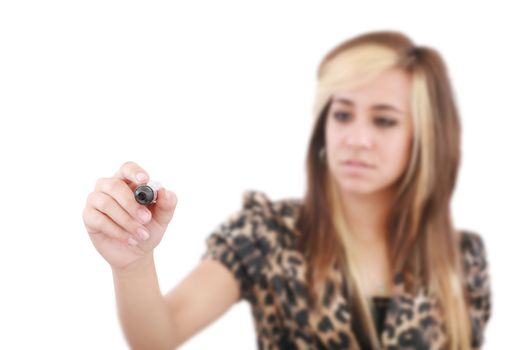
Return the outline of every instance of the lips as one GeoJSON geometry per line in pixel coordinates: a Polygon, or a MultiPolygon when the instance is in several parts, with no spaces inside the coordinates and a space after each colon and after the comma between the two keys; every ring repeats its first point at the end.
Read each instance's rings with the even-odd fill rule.
{"type": "Polygon", "coordinates": [[[362,161],[358,160],[347,160],[343,162],[343,164],[354,165],[360,166],[371,167],[371,165],[362,161]]]}

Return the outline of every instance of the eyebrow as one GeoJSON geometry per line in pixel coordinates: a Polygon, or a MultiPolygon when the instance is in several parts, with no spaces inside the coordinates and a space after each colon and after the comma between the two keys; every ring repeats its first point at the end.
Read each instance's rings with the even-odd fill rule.
{"type": "MultiPolygon", "coordinates": [[[[387,104],[377,104],[372,107],[372,109],[379,110],[389,110],[400,113],[404,112],[395,107],[391,105],[387,104]]],[[[354,105],[353,101],[348,99],[342,98],[337,98],[333,100],[335,101],[333,102],[339,102],[346,105],[350,106],[354,106],[354,105]]]]}

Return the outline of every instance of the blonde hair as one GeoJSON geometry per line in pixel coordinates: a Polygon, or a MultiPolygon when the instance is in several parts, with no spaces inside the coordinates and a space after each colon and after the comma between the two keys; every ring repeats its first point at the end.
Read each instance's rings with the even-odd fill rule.
{"type": "Polygon", "coordinates": [[[374,325],[369,303],[364,296],[361,280],[355,268],[352,245],[352,234],[344,218],[339,193],[324,162],[318,158],[318,152],[324,145],[324,127],[333,92],[362,84],[389,68],[399,68],[409,73],[412,80],[410,105],[414,128],[409,164],[395,185],[396,191],[387,222],[389,257],[394,273],[402,276],[407,289],[413,293],[422,287],[438,298],[445,321],[449,349],[469,349],[471,332],[465,286],[459,251],[459,237],[453,227],[450,209],[450,202],[456,180],[460,159],[460,122],[445,64],[438,52],[428,47],[415,47],[409,38],[398,32],[383,31],[367,33],[341,43],[324,56],[317,71],[318,83],[314,105],[314,121],[306,160],[307,174],[307,188],[298,224],[302,234],[300,243],[311,264],[308,281],[315,307],[319,306],[320,291],[330,266],[335,263],[342,267],[350,302],[364,328],[366,337],[374,348],[380,348],[379,338],[374,325]]]}

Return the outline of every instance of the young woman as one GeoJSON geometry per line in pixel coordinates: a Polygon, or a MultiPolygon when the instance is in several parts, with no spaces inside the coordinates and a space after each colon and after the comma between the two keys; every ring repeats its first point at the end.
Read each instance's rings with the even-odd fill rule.
{"type": "Polygon", "coordinates": [[[132,189],[149,179],[146,171],[133,162],[125,163],[112,178],[100,179],[87,201],[83,216],[86,228],[96,248],[112,267],[120,320],[129,344],[134,348],[160,349],[177,347],[220,316],[235,302],[245,299],[250,303],[256,326],[258,348],[263,349],[462,349],[481,348],[485,328],[490,315],[490,284],[486,254],[481,236],[474,232],[455,229],[451,220],[450,204],[460,161],[460,122],[445,64],[433,48],[415,46],[411,40],[400,32],[366,33],[343,42],[326,54],[317,71],[318,82],[312,131],[306,160],[307,186],[304,198],[272,201],[261,191],[246,191],[243,196],[243,207],[218,226],[207,240],[207,249],[200,264],[177,286],[164,296],[160,293],[152,252],[159,243],[172,217],[176,204],[175,194],[162,188],[157,202],[147,210],[134,201],[132,189]]]}

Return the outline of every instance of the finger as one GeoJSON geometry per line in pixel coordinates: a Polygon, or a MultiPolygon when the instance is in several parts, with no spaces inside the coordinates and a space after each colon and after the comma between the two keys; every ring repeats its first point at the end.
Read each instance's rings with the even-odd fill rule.
{"type": "Polygon", "coordinates": [[[110,196],[101,192],[93,192],[90,196],[90,204],[96,209],[108,217],[117,225],[129,233],[135,236],[135,238],[142,240],[147,240],[150,235],[147,229],[127,212],[110,196]]]}
{"type": "Polygon", "coordinates": [[[129,244],[133,246],[137,245],[137,242],[132,235],[117,225],[108,217],[103,213],[92,207],[86,207],[84,213],[84,220],[90,234],[101,234],[119,241],[125,243],[129,244]]]}
{"type": "Polygon", "coordinates": [[[157,193],[157,201],[154,206],[151,207],[152,218],[160,224],[166,227],[171,220],[173,216],[175,208],[177,204],[178,200],[174,193],[164,188],[160,188],[157,193]]]}
{"type": "Polygon", "coordinates": [[[116,178],[102,178],[97,181],[95,192],[101,192],[106,194],[115,199],[118,204],[131,216],[143,224],[148,223],[151,219],[152,216],[150,211],[145,206],[141,205],[135,200],[133,191],[121,180],[116,178]]]}
{"type": "Polygon", "coordinates": [[[135,186],[149,182],[149,176],[147,172],[141,167],[133,162],[129,161],[124,163],[116,173],[113,177],[123,180],[128,184],[132,184],[135,186]]]}

